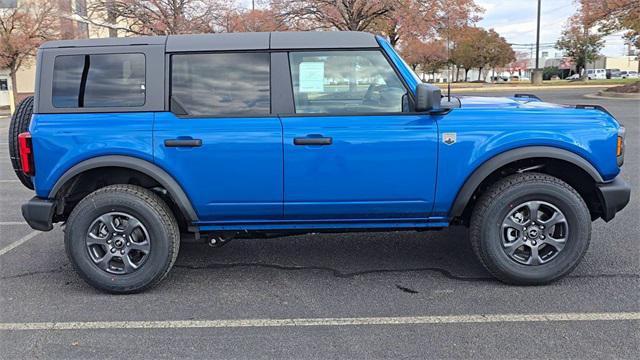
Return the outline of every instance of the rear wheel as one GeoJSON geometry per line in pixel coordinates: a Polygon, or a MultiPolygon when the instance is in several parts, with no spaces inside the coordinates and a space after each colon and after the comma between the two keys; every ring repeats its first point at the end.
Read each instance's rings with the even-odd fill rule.
{"type": "Polygon", "coordinates": [[[15,173],[23,185],[30,189],[34,189],[31,177],[23,173],[20,160],[19,149],[18,136],[20,133],[28,131],[33,111],[33,104],[34,100],[33,96],[29,96],[19,103],[11,119],[8,135],[8,143],[11,163],[15,173]]]}
{"type": "Polygon", "coordinates": [[[473,249],[487,270],[500,280],[508,283],[528,285],[545,284],[563,277],[576,267],[584,255],[590,242],[591,220],[589,210],[580,195],[570,186],[559,179],[545,174],[535,173],[511,175],[493,185],[479,200],[472,215],[470,233],[473,249]]]}
{"type": "Polygon", "coordinates": [[[141,291],[157,284],[167,275],[177,256],[179,244],[179,232],[177,223],[166,203],[151,191],[137,186],[127,185],[113,185],[98,190],[85,197],[74,209],[70,215],[65,230],[65,245],[67,253],[77,272],[91,285],[101,290],[114,293],[131,293],[141,291]]]}

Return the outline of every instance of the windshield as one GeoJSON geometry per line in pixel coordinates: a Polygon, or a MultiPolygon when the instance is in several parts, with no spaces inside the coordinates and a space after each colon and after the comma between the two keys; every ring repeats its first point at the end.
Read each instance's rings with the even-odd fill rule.
{"type": "Polygon", "coordinates": [[[408,71],[411,76],[415,79],[416,83],[421,83],[422,81],[418,75],[415,72],[412,67],[408,65],[404,59],[400,56],[398,55],[403,65],[408,71]]]}
{"type": "Polygon", "coordinates": [[[417,84],[422,82],[418,76],[406,62],[398,55],[390,44],[387,40],[377,35],[378,42],[389,57],[391,61],[395,64],[399,71],[402,76],[409,86],[409,87],[414,93],[417,84]]]}

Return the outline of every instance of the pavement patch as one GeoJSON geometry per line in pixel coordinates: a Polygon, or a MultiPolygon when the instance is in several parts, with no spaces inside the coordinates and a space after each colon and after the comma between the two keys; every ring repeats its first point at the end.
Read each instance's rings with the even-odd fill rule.
{"type": "Polygon", "coordinates": [[[560,313],[538,314],[497,314],[475,315],[435,316],[394,317],[329,318],[268,319],[207,320],[139,321],[127,321],[69,322],[42,322],[20,323],[0,323],[0,331],[67,330],[102,329],[176,329],[199,328],[236,328],[281,327],[338,326],[389,325],[451,324],[476,323],[551,322],[600,321],[627,321],[640,320],[640,312],[614,312],[610,313],[560,313]]]}

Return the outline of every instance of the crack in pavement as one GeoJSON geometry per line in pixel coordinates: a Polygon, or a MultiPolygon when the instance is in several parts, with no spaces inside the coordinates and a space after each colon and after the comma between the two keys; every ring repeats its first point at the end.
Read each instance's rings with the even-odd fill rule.
{"type": "Polygon", "coordinates": [[[495,279],[491,277],[482,277],[462,276],[456,275],[445,269],[434,267],[427,267],[396,269],[376,269],[353,272],[343,272],[337,269],[321,266],[301,266],[291,265],[289,266],[277,264],[259,263],[247,263],[239,262],[237,263],[212,263],[202,266],[177,264],[173,267],[193,270],[210,269],[225,269],[243,267],[255,267],[272,269],[286,271],[304,271],[313,270],[330,272],[335,278],[352,278],[357,276],[373,274],[398,273],[419,272],[436,272],[447,278],[462,281],[494,281],[495,279]]]}

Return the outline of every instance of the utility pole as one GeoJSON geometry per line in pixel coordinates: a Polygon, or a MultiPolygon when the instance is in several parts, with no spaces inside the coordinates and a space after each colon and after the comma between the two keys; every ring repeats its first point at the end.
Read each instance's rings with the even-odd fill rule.
{"type": "Polygon", "coordinates": [[[538,0],[537,9],[537,26],[536,41],[535,68],[533,72],[532,81],[533,84],[538,85],[542,84],[542,72],[539,66],[539,57],[540,35],[541,13],[541,0],[538,0]]]}
{"type": "Polygon", "coordinates": [[[540,28],[541,8],[541,0],[538,0],[537,15],[537,25],[536,46],[536,62],[535,66],[536,70],[539,69],[539,56],[540,36],[540,28]]]}

